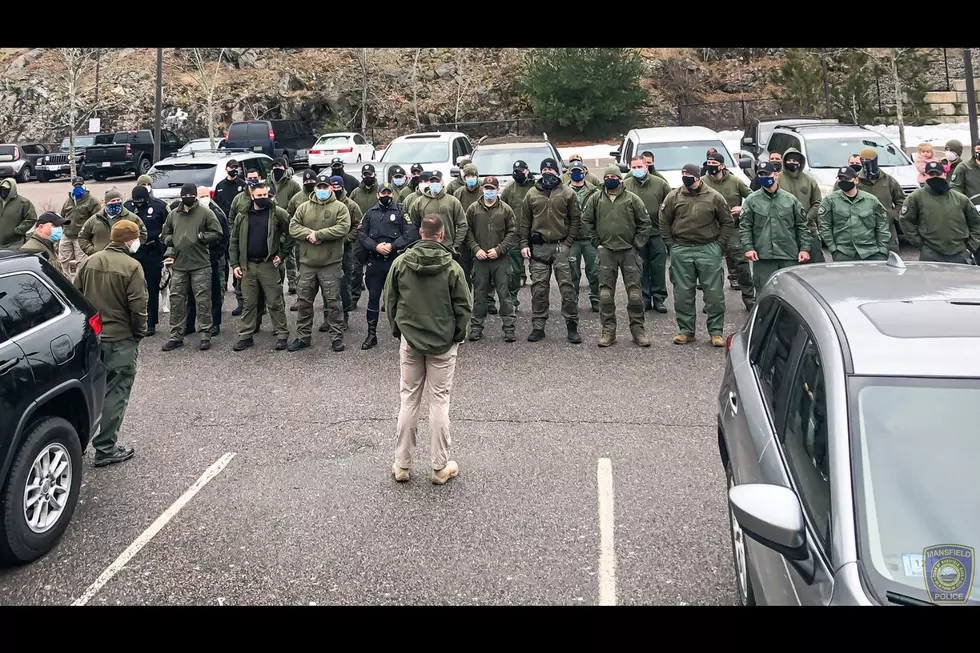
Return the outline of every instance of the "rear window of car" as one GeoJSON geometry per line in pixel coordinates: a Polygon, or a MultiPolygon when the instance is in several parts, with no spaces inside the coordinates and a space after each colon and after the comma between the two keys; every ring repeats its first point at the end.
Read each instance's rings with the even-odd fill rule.
{"type": "Polygon", "coordinates": [[[16,146],[10,145],[0,145],[0,156],[14,156],[16,153],[16,146]]]}
{"type": "Polygon", "coordinates": [[[335,145],[347,145],[350,141],[350,136],[325,136],[316,141],[316,145],[321,147],[335,145]]]}
{"type": "Polygon", "coordinates": [[[152,136],[150,131],[137,131],[135,132],[117,132],[113,138],[113,144],[141,144],[152,143],[152,136]]]}
{"type": "Polygon", "coordinates": [[[186,183],[190,183],[209,188],[214,185],[216,170],[216,164],[212,163],[177,164],[166,164],[154,166],[149,172],[152,182],[152,189],[161,189],[178,188],[186,183]]]}
{"type": "Polygon", "coordinates": [[[240,140],[251,141],[269,141],[269,132],[270,126],[268,122],[254,122],[252,123],[236,123],[230,126],[228,141],[240,140]]]}

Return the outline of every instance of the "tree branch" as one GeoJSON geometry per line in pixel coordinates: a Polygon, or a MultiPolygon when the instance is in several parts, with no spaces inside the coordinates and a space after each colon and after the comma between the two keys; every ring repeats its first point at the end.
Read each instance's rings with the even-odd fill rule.
{"type": "Polygon", "coordinates": [[[418,98],[418,73],[419,61],[422,49],[417,47],[414,57],[412,73],[413,106],[417,127],[421,127],[421,122],[419,117],[418,98]]]}

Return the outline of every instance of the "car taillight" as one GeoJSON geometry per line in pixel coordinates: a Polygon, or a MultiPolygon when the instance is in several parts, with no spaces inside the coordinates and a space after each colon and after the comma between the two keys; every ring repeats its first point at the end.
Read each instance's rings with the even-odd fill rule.
{"type": "Polygon", "coordinates": [[[728,351],[731,349],[734,337],[735,334],[730,334],[726,339],[726,351],[728,351]]]}
{"type": "Polygon", "coordinates": [[[210,198],[213,200],[215,196],[215,192],[213,189],[209,191],[210,198]]]}
{"type": "Polygon", "coordinates": [[[130,144],[126,144],[126,151],[125,149],[126,157],[128,158],[132,156],[132,151],[131,146],[130,144]]]}
{"type": "Polygon", "coordinates": [[[271,128],[270,127],[269,134],[269,138],[271,141],[275,141],[275,134],[273,129],[271,128]]]}
{"type": "Polygon", "coordinates": [[[320,154],[321,152],[318,148],[314,148],[314,149],[309,150],[309,154],[320,154]]]}
{"type": "Polygon", "coordinates": [[[103,327],[101,318],[100,314],[97,312],[88,319],[88,323],[91,328],[96,336],[100,335],[103,327]]]}
{"type": "Polygon", "coordinates": [[[13,147],[14,151],[13,160],[15,161],[20,159],[20,151],[19,147],[13,147]]]}
{"type": "Polygon", "coordinates": [[[347,147],[349,148],[342,148],[337,150],[338,153],[350,153],[354,152],[352,147],[347,147]]]}
{"type": "Polygon", "coordinates": [[[224,137],[226,141],[230,139],[230,131],[226,131],[224,137]]]}

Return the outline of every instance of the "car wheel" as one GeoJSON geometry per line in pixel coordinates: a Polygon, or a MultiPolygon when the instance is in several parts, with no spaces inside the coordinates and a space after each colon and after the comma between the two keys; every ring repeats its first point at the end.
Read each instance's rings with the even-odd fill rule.
{"type": "Polygon", "coordinates": [[[67,528],[77,504],[81,484],[82,454],[78,434],[70,423],[62,418],[50,417],[38,421],[30,427],[26,438],[16,455],[4,488],[0,508],[0,559],[17,564],[29,563],[46,554],[56,545],[67,528]]]}
{"type": "Polygon", "coordinates": [[[25,183],[31,180],[32,175],[33,171],[30,165],[25,165],[16,179],[18,183],[25,183]]]}
{"type": "Polygon", "coordinates": [[[51,178],[48,173],[43,172],[39,172],[37,176],[37,180],[41,183],[45,183],[50,182],[51,178]]]}
{"type": "MultiPolygon", "coordinates": [[[[739,603],[744,606],[750,606],[755,605],[755,598],[748,570],[746,541],[744,533],[738,524],[730,505],[728,509],[729,515],[733,557],[735,569],[735,577],[739,603]]],[[[733,473],[730,460],[726,467],[727,489],[731,490],[735,485],[733,473]]]]}
{"type": "Polygon", "coordinates": [[[143,175],[147,174],[152,166],[151,162],[145,157],[139,160],[137,177],[143,175]]]}

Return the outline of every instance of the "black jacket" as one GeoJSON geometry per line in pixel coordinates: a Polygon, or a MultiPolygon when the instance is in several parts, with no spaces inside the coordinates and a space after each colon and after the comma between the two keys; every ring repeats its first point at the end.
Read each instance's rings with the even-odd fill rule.
{"type": "Polygon", "coordinates": [[[359,243],[369,256],[380,257],[375,248],[380,243],[391,243],[393,248],[391,256],[395,256],[418,239],[418,234],[415,227],[408,218],[401,205],[394,203],[387,208],[383,208],[379,202],[368,210],[361,223],[361,227],[357,233],[359,243]]]}
{"type": "Polygon", "coordinates": [[[245,179],[239,176],[232,180],[224,179],[216,185],[213,198],[215,203],[219,206],[226,216],[230,213],[231,205],[236,195],[242,191],[247,187],[245,179]]]}
{"type": "Polygon", "coordinates": [[[139,260],[162,259],[166,248],[159,239],[169,211],[167,204],[161,200],[151,196],[147,204],[141,208],[137,208],[131,199],[123,203],[126,209],[138,215],[145,225],[147,232],[147,239],[134,256],[139,260]]]}
{"type": "Polygon", "coordinates": [[[360,185],[360,180],[345,172],[341,175],[337,175],[335,170],[330,171],[331,176],[341,176],[344,180],[344,186],[348,196],[360,185]]]}

